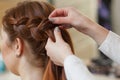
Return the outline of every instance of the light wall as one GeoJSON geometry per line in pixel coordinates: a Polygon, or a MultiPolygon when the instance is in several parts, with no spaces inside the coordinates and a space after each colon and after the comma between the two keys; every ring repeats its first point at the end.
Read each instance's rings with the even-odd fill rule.
{"type": "Polygon", "coordinates": [[[112,11],[112,30],[116,33],[120,35],[120,0],[112,0],[112,9],[111,7],[112,11]]]}

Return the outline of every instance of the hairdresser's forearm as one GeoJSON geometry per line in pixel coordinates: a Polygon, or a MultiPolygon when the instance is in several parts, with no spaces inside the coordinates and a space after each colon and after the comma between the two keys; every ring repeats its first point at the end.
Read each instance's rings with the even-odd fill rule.
{"type": "Polygon", "coordinates": [[[85,31],[87,32],[87,36],[88,35],[94,39],[99,45],[105,40],[109,32],[108,30],[99,25],[95,23],[91,24],[88,28],[89,30],[85,31]]]}
{"type": "Polygon", "coordinates": [[[107,37],[109,30],[108,30],[101,26],[91,20],[87,18],[85,18],[87,19],[83,21],[85,21],[83,25],[80,26],[84,26],[84,27],[83,31],[82,29],[77,29],[81,32],[82,32],[87,35],[93,38],[97,43],[98,44],[100,45],[105,39],[107,37]]]}

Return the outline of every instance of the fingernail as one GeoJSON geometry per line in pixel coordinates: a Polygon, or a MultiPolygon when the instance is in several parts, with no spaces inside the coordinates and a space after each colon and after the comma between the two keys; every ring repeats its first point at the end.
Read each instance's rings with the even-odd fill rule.
{"type": "Polygon", "coordinates": [[[56,26],[55,31],[60,32],[60,30],[58,26],[57,28],[56,26]]]}
{"type": "Polygon", "coordinates": [[[52,22],[56,21],[52,18],[50,18],[48,19],[52,22]]]}

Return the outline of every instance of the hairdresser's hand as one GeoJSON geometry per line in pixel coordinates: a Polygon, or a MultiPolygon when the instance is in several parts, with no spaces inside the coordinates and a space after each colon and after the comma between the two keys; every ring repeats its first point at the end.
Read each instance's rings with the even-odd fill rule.
{"type": "Polygon", "coordinates": [[[50,58],[56,65],[63,66],[64,61],[66,58],[67,57],[70,55],[72,55],[72,52],[70,47],[62,38],[60,29],[57,27],[56,29],[55,27],[54,33],[56,41],[57,42],[54,42],[49,38],[47,42],[46,47],[45,47],[47,51],[47,54],[50,58]]]}
{"type": "Polygon", "coordinates": [[[52,12],[49,17],[49,20],[53,22],[55,24],[62,24],[62,27],[65,28],[66,25],[68,29],[69,26],[69,29],[71,24],[75,29],[76,29],[81,32],[91,37],[100,45],[105,39],[109,31],[96,23],[91,20],[87,17],[81,14],[80,12],[73,8],[60,8],[62,9],[57,9],[52,12]],[[65,26],[64,25],[65,23],[65,26]]]}
{"type": "Polygon", "coordinates": [[[79,11],[73,8],[59,8],[61,9],[57,9],[52,12],[49,17],[49,20],[53,22],[55,24],[62,24],[62,27],[65,27],[63,28],[68,27],[66,28],[70,27],[69,28],[72,26],[75,26],[73,27],[80,31],[84,30],[85,28],[86,30],[87,25],[90,23],[88,18],[80,13],[79,11]]]}

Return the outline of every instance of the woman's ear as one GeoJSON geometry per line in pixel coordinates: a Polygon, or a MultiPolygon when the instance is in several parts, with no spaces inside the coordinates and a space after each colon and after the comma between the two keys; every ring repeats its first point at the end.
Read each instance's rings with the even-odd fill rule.
{"type": "Polygon", "coordinates": [[[20,38],[16,38],[15,41],[14,45],[15,53],[16,56],[19,57],[22,55],[24,47],[23,46],[23,42],[20,38]]]}

